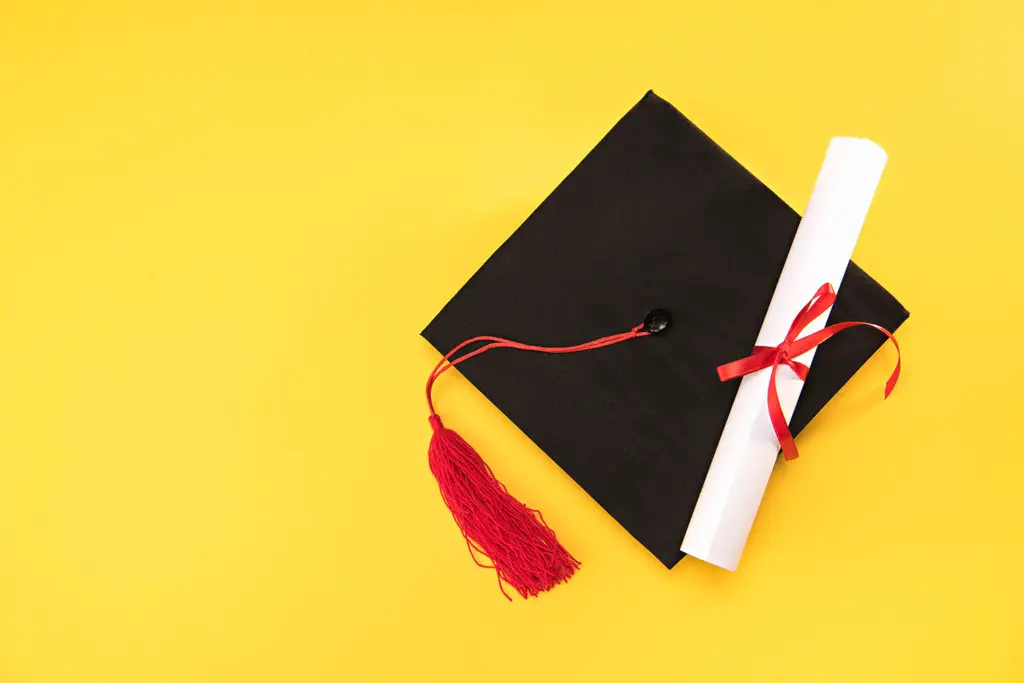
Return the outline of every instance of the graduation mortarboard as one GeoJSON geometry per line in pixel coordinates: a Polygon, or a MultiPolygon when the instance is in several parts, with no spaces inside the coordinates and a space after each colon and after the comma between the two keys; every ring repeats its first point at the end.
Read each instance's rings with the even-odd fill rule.
{"type": "MultiPolygon", "coordinates": [[[[650,92],[631,109],[460,290],[423,331],[424,338],[458,364],[459,371],[665,566],[672,568],[683,556],[680,547],[737,393],[737,382],[721,382],[716,368],[751,353],[802,218],[670,104],[650,92]],[[474,361],[469,357],[490,348],[513,348],[554,353],[493,353],[474,361]]],[[[579,564],[559,546],[539,515],[511,498],[469,446],[440,422],[431,404],[431,465],[446,500],[478,561],[497,568],[499,576],[526,597],[568,578],[579,564]],[[544,556],[541,569],[524,557],[529,551],[544,556]]],[[[868,328],[857,328],[819,348],[789,426],[796,435],[886,340],[868,328]]],[[[893,331],[909,316],[903,305],[855,264],[849,262],[828,322],[866,320],[893,331]]],[[[429,384],[449,366],[442,359],[429,384]]]]}

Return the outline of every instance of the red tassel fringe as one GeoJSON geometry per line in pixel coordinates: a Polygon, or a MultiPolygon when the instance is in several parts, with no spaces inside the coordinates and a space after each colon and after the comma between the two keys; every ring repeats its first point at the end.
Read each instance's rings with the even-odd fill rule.
{"type": "Polygon", "coordinates": [[[492,336],[478,336],[458,344],[439,361],[426,382],[426,396],[433,433],[428,452],[430,468],[438,482],[442,497],[464,537],[472,557],[480,567],[495,569],[499,587],[507,599],[512,600],[503,585],[509,585],[525,598],[538,595],[569,579],[581,564],[561,546],[539,512],[516,500],[496,478],[477,452],[456,433],[444,426],[434,409],[431,393],[433,385],[444,372],[467,360],[493,349],[501,348],[553,354],[564,354],[598,349],[648,335],[667,328],[666,318],[651,318],[662,311],[653,311],[645,322],[627,331],[573,346],[551,347],[532,345],[492,336]],[[486,344],[456,357],[465,348],[482,342],[486,344]],[[483,564],[477,555],[486,556],[492,564],[483,564]]]}
{"type": "Polygon", "coordinates": [[[428,450],[430,468],[438,482],[442,497],[464,537],[474,561],[481,567],[495,569],[502,594],[512,600],[502,584],[508,584],[524,597],[535,596],[569,579],[581,564],[561,546],[552,530],[544,521],[539,511],[530,508],[514,498],[494,476],[491,470],[474,449],[454,431],[445,427],[437,415],[431,415],[430,420],[434,432],[428,450]],[[481,562],[478,554],[490,559],[490,566],[481,562]]]}

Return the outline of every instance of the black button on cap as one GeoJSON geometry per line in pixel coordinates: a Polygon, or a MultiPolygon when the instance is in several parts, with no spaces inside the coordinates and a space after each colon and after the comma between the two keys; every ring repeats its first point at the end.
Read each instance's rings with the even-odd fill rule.
{"type": "Polygon", "coordinates": [[[666,309],[654,309],[648,313],[644,320],[642,330],[654,334],[664,331],[671,326],[672,318],[670,311],[666,309]]]}

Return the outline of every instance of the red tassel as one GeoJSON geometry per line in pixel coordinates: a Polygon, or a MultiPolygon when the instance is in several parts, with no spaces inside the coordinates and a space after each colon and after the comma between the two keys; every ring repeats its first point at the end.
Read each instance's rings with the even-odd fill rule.
{"type": "Polygon", "coordinates": [[[442,497],[466,540],[473,559],[480,567],[496,569],[500,590],[511,600],[503,585],[508,584],[524,597],[535,596],[569,579],[581,564],[557,540],[554,532],[548,527],[539,511],[530,508],[514,498],[494,476],[491,470],[472,447],[454,431],[445,427],[436,414],[429,418],[434,431],[428,450],[430,468],[438,482],[442,497]],[[486,556],[492,564],[484,564],[478,559],[477,554],[486,556]]]}
{"type": "Polygon", "coordinates": [[[472,557],[480,567],[495,569],[502,594],[511,600],[503,585],[511,586],[524,597],[535,596],[569,579],[581,564],[562,547],[539,511],[528,507],[514,498],[472,447],[455,432],[444,426],[434,409],[431,393],[434,382],[446,371],[467,360],[489,350],[500,348],[557,354],[594,350],[664,330],[670,322],[667,312],[657,310],[650,313],[644,323],[626,332],[567,347],[547,347],[530,345],[492,336],[475,337],[456,346],[437,364],[427,381],[426,394],[433,434],[428,451],[430,468],[438,482],[442,497],[464,537],[472,557]],[[456,354],[467,346],[482,342],[487,344],[456,358],[456,354]],[[491,564],[483,564],[477,555],[487,556],[491,564]]]}

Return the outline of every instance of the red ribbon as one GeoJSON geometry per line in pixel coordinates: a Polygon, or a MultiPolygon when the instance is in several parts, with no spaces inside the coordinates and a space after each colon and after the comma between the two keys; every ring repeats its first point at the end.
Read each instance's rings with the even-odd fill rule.
{"type": "Polygon", "coordinates": [[[796,316],[782,343],[775,347],[755,346],[750,356],[719,366],[717,370],[720,378],[723,382],[771,367],[767,399],[770,419],[786,460],[792,460],[798,457],[798,451],[781,406],[776,385],[777,370],[781,364],[790,367],[801,380],[806,380],[809,367],[793,359],[823,343],[841,331],[857,326],[867,326],[882,332],[897,347],[897,365],[885,385],[885,398],[889,397],[900,376],[901,362],[898,343],[892,333],[880,326],[865,322],[844,322],[835,324],[801,338],[797,338],[811,322],[826,312],[836,300],[836,294],[831,284],[827,283],[819,288],[808,303],[796,316]]]}

